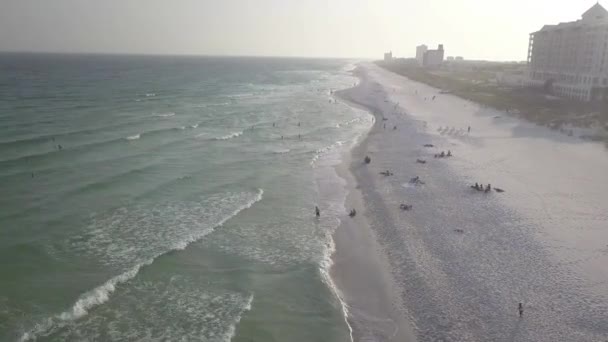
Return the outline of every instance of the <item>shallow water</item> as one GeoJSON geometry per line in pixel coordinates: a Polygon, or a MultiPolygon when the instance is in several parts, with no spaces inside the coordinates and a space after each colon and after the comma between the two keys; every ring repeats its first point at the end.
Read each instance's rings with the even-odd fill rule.
{"type": "Polygon", "coordinates": [[[0,340],[126,340],[279,341],[350,341],[350,331],[327,274],[332,246],[331,235],[343,213],[344,185],[333,169],[343,154],[372,122],[367,113],[333,101],[329,90],[350,87],[356,80],[348,74],[348,61],[326,60],[33,55],[0,55],[0,86],[4,99],[0,103],[0,230],[3,237],[0,242],[0,340]],[[324,219],[314,221],[314,205],[320,205],[324,219]]]}

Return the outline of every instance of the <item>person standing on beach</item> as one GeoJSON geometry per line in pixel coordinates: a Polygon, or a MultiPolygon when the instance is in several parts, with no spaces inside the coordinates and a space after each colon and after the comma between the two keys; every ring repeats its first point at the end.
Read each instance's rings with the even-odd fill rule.
{"type": "Polygon", "coordinates": [[[316,207],[315,205],[315,211],[316,217],[320,217],[320,210],[317,205],[316,207]]]}
{"type": "Polygon", "coordinates": [[[468,125],[468,133],[470,133],[471,129],[470,125],[469,127],[468,125]]]}
{"type": "Polygon", "coordinates": [[[523,304],[520,302],[518,306],[519,316],[521,319],[523,316],[523,311],[524,313],[523,304]]]}

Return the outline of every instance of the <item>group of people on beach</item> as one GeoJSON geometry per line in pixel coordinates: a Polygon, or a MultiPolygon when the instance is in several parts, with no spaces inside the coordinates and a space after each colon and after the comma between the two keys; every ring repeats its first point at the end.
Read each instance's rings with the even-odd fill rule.
{"type": "Polygon", "coordinates": [[[446,154],[443,150],[440,154],[435,154],[434,157],[437,158],[441,158],[452,157],[451,149],[450,151],[449,149],[447,153],[446,154]]]}
{"type": "MultiPolygon", "coordinates": [[[[492,188],[491,184],[484,185],[481,183],[476,183],[470,187],[481,192],[489,193],[493,189],[497,192],[504,192],[504,190],[497,188],[492,188]]],[[[434,155],[435,158],[441,158],[452,157],[452,153],[450,149],[446,152],[442,151],[443,152],[434,155]]],[[[403,211],[410,211],[414,208],[412,204],[400,203],[399,208],[403,211]]],[[[421,180],[419,176],[412,177],[409,183],[414,185],[425,184],[421,180]]],[[[523,318],[524,310],[524,305],[520,301],[517,308],[520,318],[523,318]]],[[[386,176],[391,176],[394,174],[389,170],[381,171],[380,174],[386,176]]],[[[370,164],[372,159],[368,156],[365,156],[364,161],[365,164],[370,164]]],[[[422,164],[426,164],[426,160],[418,158],[415,163],[422,164]]],[[[353,217],[357,214],[356,213],[355,209],[351,209],[348,216],[353,217]]],[[[436,146],[432,144],[424,144],[424,147],[432,148],[436,146]]],[[[318,207],[315,207],[317,217],[321,216],[320,215],[318,207]]],[[[464,233],[464,229],[455,229],[456,232],[460,233],[464,233]]],[[[467,126],[467,131],[470,135],[471,130],[471,126],[467,126]]],[[[382,121],[389,121],[386,117],[382,116],[382,121]]],[[[382,123],[385,130],[386,128],[386,123],[382,123]]],[[[435,101],[435,96],[431,99],[435,101]]],[[[396,124],[393,129],[396,129],[396,124]]],[[[396,104],[395,108],[397,108],[396,104]]]]}
{"type": "Polygon", "coordinates": [[[479,191],[490,192],[492,189],[491,184],[487,184],[487,185],[484,190],[484,188],[483,184],[479,183],[475,183],[475,184],[471,186],[474,189],[479,191]]]}

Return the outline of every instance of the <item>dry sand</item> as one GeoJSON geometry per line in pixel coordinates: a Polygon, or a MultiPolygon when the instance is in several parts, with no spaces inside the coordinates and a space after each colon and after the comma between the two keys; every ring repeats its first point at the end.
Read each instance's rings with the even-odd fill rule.
{"type": "Polygon", "coordinates": [[[572,138],[511,118],[507,115],[453,96],[440,94],[439,90],[414,82],[370,64],[364,64],[356,71],[362,82],[356,87],[336,94],[346,100],[369,109],[376,114],[376,123],[365,140],[354,150],[350,170],[355,179],[346,176],[351,188],[346,207],[356,207],[359,213],[354,220],[345,219],[335,235],[336,251],[332,273],[350,308],[349,319],[357,340],[392,341],[418,341],[603,341],[608,337],[608,213],[608,155],[601,145],[572,138]],[[476,182],[490,183],[505,189],[505,193],[479,193],[468,186],[476,182]],[[455,157],[437,160],[432,154],[451,149],[455,157]],[[407,183],[413,176],[419,176],[426,184],[415,186],[407,183]],[[411,213],[399,210],[400,203],[414,204],[411,213]],[[518,318],[517,305],[524,302],[524,318],[518,318]],[[389,169],[395,175],[382,177],[379,172],[389,169]],[[366,154],[373,160],[368,166],[361,162],[366,154]],[[415,159],[426,159],[426,164],[417,164],[415,159]],[[426,148],[421,145],[430,143],[436,147],[426,148]]]}

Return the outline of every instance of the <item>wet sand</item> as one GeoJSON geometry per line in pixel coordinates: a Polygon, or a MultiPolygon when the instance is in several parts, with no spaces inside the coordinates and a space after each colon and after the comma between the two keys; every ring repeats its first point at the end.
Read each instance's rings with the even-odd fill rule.
{"type": "Polygon", "coordinates": [[[392,341],[415,342],[415,337],[407,313],[402,303],[390,271],[390,266],[377,241],[377,237],[371,227],[374,224],[365,213],[363,198],[360,190],[355,186],[356,182],[351,172],[346,166],[350,165],[353,170],[363,166],[361,152],[365,150],[364,142],[353,151],[353,160],[347,160],[338,170],[340,177],[347,180],[348,194],[345,205],[347,209],[355,208],[359,211],[354,218],[345,217],[334,234],[334,241],[336,248],[333,258],[332,276],[337,286],[342,292],[342,296],[348,306],[348,321],[353,330],[354,341],[392,341]]]}
{"type": "Polygon", "coordinates": [[[359,214],[352,221],[347,217],[335,235],[336,251],[332,273],[350,308],[349,317],[356,340],[401,341],[436,341],[598,341],[608,337],[608,272],[603,265],[608,264],[608,175],[608,155],[602,146],[568,137],[450,95],[440,94],[438,90],[412,81],[367,63],[356,71],[362,82],[356,87],[336,94],[345,100],[369,109],[376,115],[376,122],[365,140],[354,149],[349,169],[354,178],[347,177],[351,190],[346,207],[356,207],[359,214]],[[487,183],[505,189],[505,193],[480,193],[469,187],[476,182],[487,183]],[[449,150],[455,155],[451,158],[433,158],[434,154],[449,150]],[[401,203],[414,205],[413,211],[405,212],[398,209],[401,203]],[[417,186],[407,182],[417,175],[425,183],[417,186]],[[517,304],[524,303],[525,317],[518,318],[517,304]],[[361,163],[365,154],[371,157],[371,165],[361,163]],[[378,173],[389,169],[394,175],[386,177],[378,173]],[[425,159],[427,164],[417,164],[415,159],[425,159]]]}

